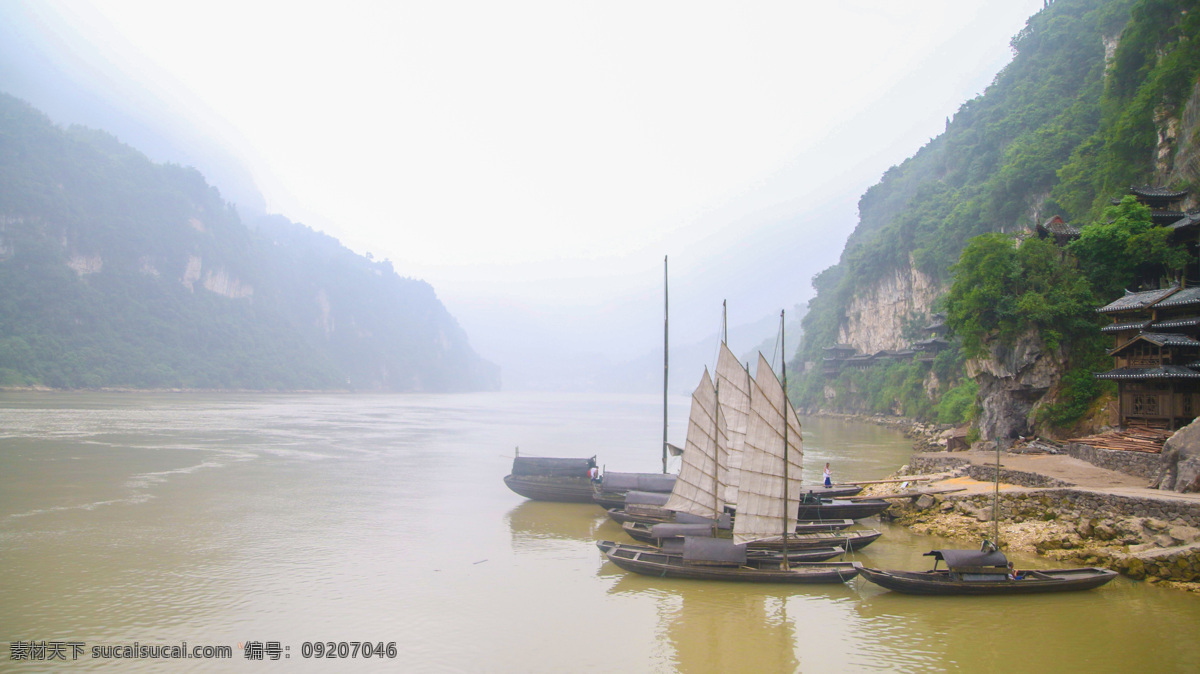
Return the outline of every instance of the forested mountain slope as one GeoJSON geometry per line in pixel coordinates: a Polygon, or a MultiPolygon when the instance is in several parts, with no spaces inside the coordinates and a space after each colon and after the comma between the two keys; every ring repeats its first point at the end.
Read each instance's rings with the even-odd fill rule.
{"type": "MultiPolygon", "coordinates": [[[[837,264],[813,278],[817,295],[804,322],[805,338],[796,361],[815,365],[792,392],[810,407],[838,406],[855,396],[838,398],[837,387],[818,376],[825,346],[844,342],[868,354],[881,349],[900,349],[925,336],[919,329],[942,304],[961,252],[971,238],[986,232],[1022,232],[1055,215],[1080,226],[1102,219],[1104,208],[1134,185],[1150,184],[1192,189],[1193,207],[1200,174],[1195,137],[1200,118],[1200,10],[1195,3],[1178,0],[1058,0],[1048,3],[1011,42],[1014,58],[982,95],[963,104],[941,135],[889,172],[860,198],[860,220],[837,264]]],[[[924,402],[914,402],[907,411],[930,414],[930,407],[947,389],[953,366],[942,369],[941,381],[915,380],[924,402]]],[[[855,404],[902,410],[906,405],[894,400],[855,404]]]]}
{"type": "Polygon", "coordinates": [[[0,347],[0,385],[69,388],[122,387],[157,388],[419,390],[440,391],[493,389],[499,386],[499,373],[471,350],[463,333],[426,283],[396,276],[389,264],[364,260],[330,239],[279,218],[252,230],[195,169],[156,164],[104,132],[78,127],[62,129],[22,101],[0,93],[0,347]]]}

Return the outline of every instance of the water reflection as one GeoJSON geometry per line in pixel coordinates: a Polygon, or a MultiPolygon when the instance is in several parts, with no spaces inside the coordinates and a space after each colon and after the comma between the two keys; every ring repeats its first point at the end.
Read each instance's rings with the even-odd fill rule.
{"type": "MultiPolygon", "coordinates": [[[[526,500],[509,511],[506,516],[512,535],[514,552],[528,552],[544,547],[548,541],[580,541],[593,542],[603,537],[599,533],[603,524],[611,520],[597,504],[561,503],[526,500]]],[[[619,527],[615,533],[620,533],[619,527]]]]}

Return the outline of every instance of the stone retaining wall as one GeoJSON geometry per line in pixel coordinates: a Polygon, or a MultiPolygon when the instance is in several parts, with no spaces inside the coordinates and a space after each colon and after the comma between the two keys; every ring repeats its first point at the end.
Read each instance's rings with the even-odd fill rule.
{"type": "Polygon", "coordinates": [[[1102,468],[1150,480],[1156,479],[1160,469],[1161,454],[1154,454],[1142,452],[1104,449],[1081,443],[1068,443],[1065,448],[1067,455],[1087,462],[1102,468]]]}
{"type": "Polygon", "coordinates": [[[909,461],[910,474],[917,475],[953,471],[969,466],[969,461],[963,458],[947,456],[943,457],[913,456],[909,461]]]}
{"type": "MultiPolygon", "coordinates": [[[[1035,488],[1070,487],[1074,485],[1068,482],[1036,473],[1006,469],[1001,468],[1000,473],[1000,482],[1024,487],[1035,488]]],[[[973,479],[985,482],[994,482],[996,475],[995,466],[977,465],[970,465],[967,470],[967,475],[973,479]]]]}
{"type": "MultiPolygon", "coordinates": [[[[1083,517],[1129,517],[1152,518],[1168,522],[1181,520],[1189,526],[1200,528],[1200,502],[1148,498],[1098,493],[1076,489],[1059,488],[1027,493],[1001,493],[1002,513],[1005,506],[1021,508],[1021,506],[1035,502],[1043,509],[1052,508],[1060,512],[1066,511],[1077,512],[1083,517]]],[[[988,494],[960,498],[976,503],[981,507],[990,505],[992,496],[988,494]]],[[[955,499],[952,494],[947,499],[955,499]]]]}

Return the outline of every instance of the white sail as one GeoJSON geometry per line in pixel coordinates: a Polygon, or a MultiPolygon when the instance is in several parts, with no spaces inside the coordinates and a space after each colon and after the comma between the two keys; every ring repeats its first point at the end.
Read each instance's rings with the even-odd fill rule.
{"type": "Polygon", "coordinates": [[[741,543],[779,536],[786,532],[794,532],[798,501],[802,492],[802,447],[799,421],[778,379],[761,353],[752,388],[748,428],[742,457],[736,515],[734,522],[734,541],[741,543]],[[787,507],[785,523],[784,501],[785,490],[787,507]]]}
{"type": "Polygon", "coordinates": [[[723,456],[727,441],[725,431],[725,422],[718,404],[716,388],[706,367],[700,383],[693,394],[690,416],[681,468],[669,500],[664,507],[669,510],[715,519],[724,511],[726,481],[725,470],[720,467],[728,462],[723,456]]]}
{"type": "Polygon", "coordinates": [[[742,453],[748,426],[750,410],[750,399],[751,379],[748,372],[741,364],[725,343],[722,342],[715,372],[716,385],[719,393],[719,403],[727,425],[728,446],[727,450],[728,464],[725,468],[727,476],[727,485],[724,497],[727,503],[736,503],[742,453]]]}

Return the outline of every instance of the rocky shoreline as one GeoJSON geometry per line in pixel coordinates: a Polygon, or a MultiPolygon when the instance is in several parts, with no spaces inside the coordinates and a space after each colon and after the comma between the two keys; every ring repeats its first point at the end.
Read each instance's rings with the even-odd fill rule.
{"type": "MultiPolygon", "coordinates": [[[[1200,594],[1200,498],[1148,489],[1144,467],[1124,471],[1142,473],[1129,479],[1138,487],[1080,485],[1028,467],[1017,470],[1005,467],[1023,453],[1067,455],[1064,444],[1034,442],[1013,444],[1001,452],[999,507],[999,536],[1001,549],[1039,555],[1063,564],[1108,567],[1128,577],[1200,594]]],[[[993,535],[992,508],[995,474],[994,463],[971,462],[960,452],[945,451],[953,428],[895,417],[822,414],[889,426],[914,440],[914,458],[891,477],[923,477],[930,489],[959,488],[963,491],[896,500],[880,517],[920,533],[962,540],[973,547],[993,535]]],[[[869,485],[863,495],[886,495],[912,490],[899,484],[869,485]]],[[[996,456],[994,443],[987,448],[990,456],[996,456]]],[[[1120,462],[1110,461],[1112,469],[1121,469],[1120,462]]]]}

